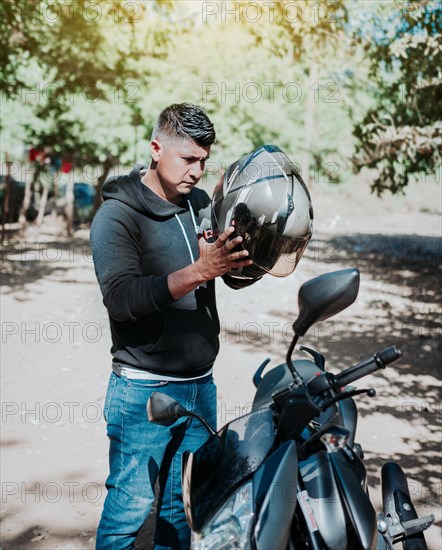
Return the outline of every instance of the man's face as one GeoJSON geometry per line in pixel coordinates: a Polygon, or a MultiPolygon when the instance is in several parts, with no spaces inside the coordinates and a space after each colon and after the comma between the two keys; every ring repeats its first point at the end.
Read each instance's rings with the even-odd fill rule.
{"type": "Polygon", "coordinates": [[[156,179],[153,190],[162,197],[171,202],[178,202],[182,195],[187,195],[199,181],[203,173],[205,165],[205,161],[209,158],[210,150],[210,146],[199,146],[194,141],[182,139],[172,140],[170,139],[163,142],[159,140],[153,140],[151,144],[151,152],[152,158],[156,165],[155,169],[156,179]]]}

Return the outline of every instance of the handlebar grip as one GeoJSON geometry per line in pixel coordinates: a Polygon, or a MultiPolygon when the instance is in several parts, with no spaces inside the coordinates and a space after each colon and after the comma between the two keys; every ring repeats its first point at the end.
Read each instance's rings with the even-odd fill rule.
{"type": "Polygon", "coordinates": [[[402,353],[396,346],[392,346],[388,348],[387,348],[380,352],[379,353],[379,357],[384,364],[385,366],[395,361],[401,357],[402,353]]]}
{"type": "Polygon", "coordinates": [[[378,370],[395,361],[401,357],[401,351],[394,346],[385,349],[378,353],[375,353],[374,356],[359,363],[345,370],[341,373],[335,376],[335,382],[340,388],[353,382],[378,370]]]}

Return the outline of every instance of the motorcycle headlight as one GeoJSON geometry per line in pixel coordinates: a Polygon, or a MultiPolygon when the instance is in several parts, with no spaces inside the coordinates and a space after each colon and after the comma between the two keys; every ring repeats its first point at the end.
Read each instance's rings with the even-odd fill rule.
{"type": "Polygon", "coordinates": [[[206,524],[201,533],[192,533],[192,537],[191,550],[226,550],[237,549],[244,550],[249,548],[250,534],[253,524],[254,515],[253,496],[253,483],[250,481],[239,488],[223,505],[217,514],[206,524]]]}

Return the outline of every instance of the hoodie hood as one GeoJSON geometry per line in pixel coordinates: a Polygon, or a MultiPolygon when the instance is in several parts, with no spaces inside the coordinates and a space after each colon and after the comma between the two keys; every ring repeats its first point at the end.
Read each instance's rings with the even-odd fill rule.
{"type": "Polygon", "coordinates": [[[148,168],[148,165],[136,165],[129,175],[110,177],[104,184],[102,190],[103,200],[113,199],[121,202],[129,206],[139,212],[153,218],[167,218],[183,212],[187,208],[180,204],[175,204],[161,198],[144,184],[141,179],[148,168]]]}

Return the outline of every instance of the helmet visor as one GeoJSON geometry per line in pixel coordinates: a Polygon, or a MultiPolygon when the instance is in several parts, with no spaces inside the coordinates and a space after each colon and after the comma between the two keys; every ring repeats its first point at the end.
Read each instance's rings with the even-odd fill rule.
{"type": "Polygon", "coordinates": [[[254,264],[273,276],[284,277],[292,273],[300,259],[310,239],[310,235],[296,239],[292,237],[288,237],[274,231],[265,226],[258,224],[257,220],[246,206],[242,203],[235,208],[234,221],[237,234],[243,238],[242,247],[249,252],[249,258],[253,260],[254,264]]]}

